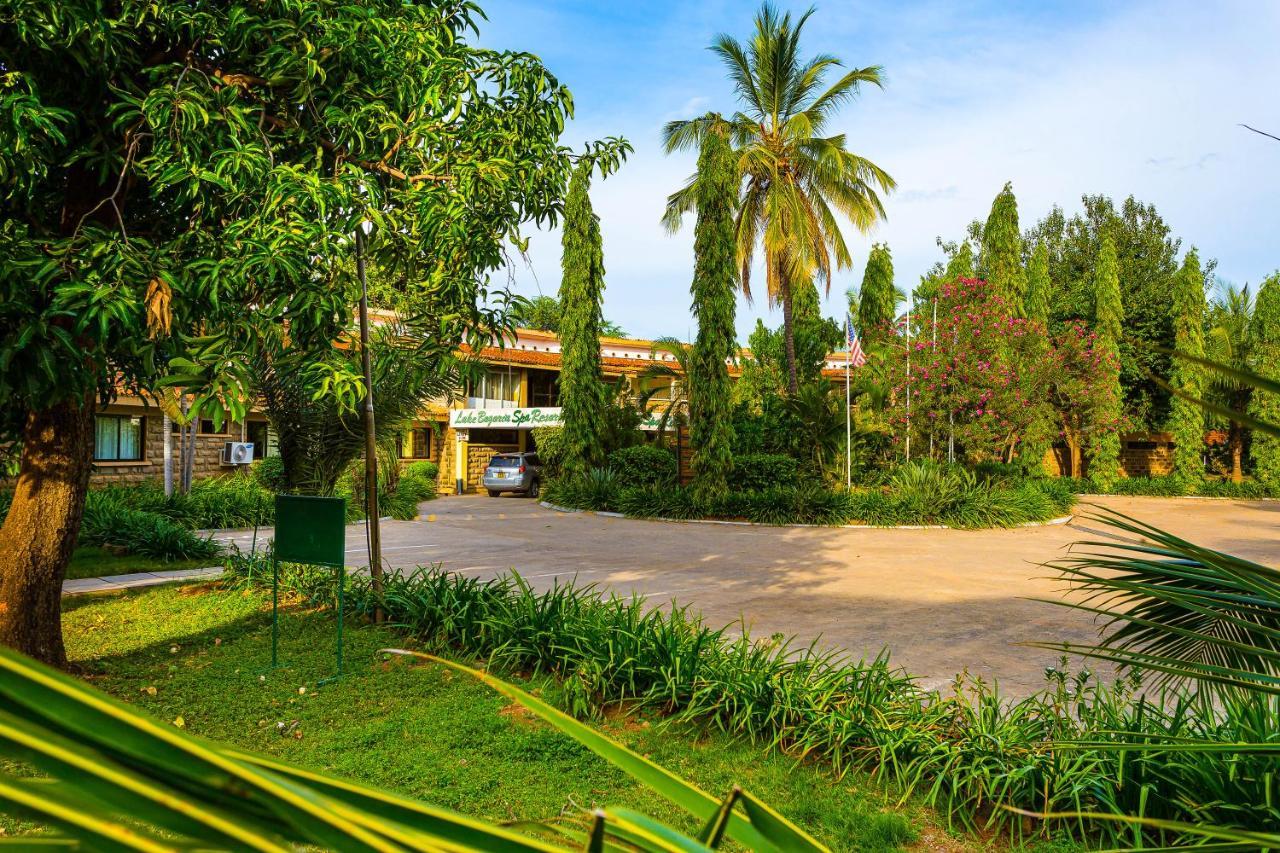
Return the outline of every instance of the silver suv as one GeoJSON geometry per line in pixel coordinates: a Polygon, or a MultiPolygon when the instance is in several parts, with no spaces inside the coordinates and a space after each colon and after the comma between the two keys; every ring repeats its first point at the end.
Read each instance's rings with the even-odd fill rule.
{"type": "Polygon", "coordinates": [[[542,467],[535,452],[513,452],[495,455],[489,462],[482,475],[482,484],[490,497],[497,497],[504,492],[515,492],[534,498],[539,497],[542,467]]]}

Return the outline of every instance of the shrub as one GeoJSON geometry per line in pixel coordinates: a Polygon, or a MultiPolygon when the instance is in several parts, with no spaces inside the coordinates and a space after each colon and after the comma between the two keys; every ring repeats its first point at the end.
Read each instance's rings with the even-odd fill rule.
{"type": "Polygon", "coordinates": [[[1215,497],[1245,499],[1258,499],[1272,497],[1276,497],[1275,493],[1264,484],[1256,480],[1247,480],[1239,483],[1235,483],[1228,480],[1205,480],[1197,490],[1197,494],[1208,497],[1215,497]]]}
{"type": "Polygon", "coordinates": [[[409,466],[402,472],[393,490],[380,494],[380,508],[383,513],[399,520],[414,520],[418,515],[420,502],[436,498],[436,476],[439,467],[430,462],[419,462],[409,466]]]}
{"type": "Polygon", "coordinates": [[[666,448],[648,444],[642,444],[615,450],[608,456],[608,467],[616,473],[622,482],[636,486],[663,486],[675,483],[678,475],[678,467],[676,458],[673,452],[666,448]]]}
{"type": "Polygon", "coordinates": [[[750,453],[736,456],[728,479],[730,491],[759,491],[768,489],[795,485],[799,474],[799,466],[796,459],[788,455],[768,453],[750,453]]]}
{"type": "Polygon", "coordinates": [[[194,482],[189,493],[184,496],[174,495],[173,503],[189,526],[199,529],[252,527],[274,523],[274,493],[261,485],[257,477],[236,474],[228,476],[207,478],[194,482]]]}
{"type": "Polygon", "coordinates": [[[540,427],[531,430],[531,436],[539,458],[544,470],[544,476],[549,480],[559,478],[562,472],[562,463],[564,455],[562,427],[540,427]]]}
{"type": "Polygon", "coordinates": [[[422,460],[410,464],[404,467],[401,476],[417,478],[428,482],[434,485],[438,482],[439,471],[439,467],[437,463],[432,461],[422,460]]]}
{"type": "Polygon", "coordinates": [[[282,456],[277,455],[273,456],[267,456],[253,463],[249,469],[260,486],[269,491],[276,493],[284,492],[286,485],[286,479],[284,462],[282,456]]]}
{"type": "Polygon", "coordinates": [[[554,480],[545,487],[544,498],[547,502],[568,508],[599,511],[614,511],[621,482],[616,473],[609,469],[592,469],[584,474],[574,477],[564,477],[554,480]]]}
{"type": "Polygon", "coordinates": [[[121,498],[122,489],[90,490],[87,496],[78,544],[94,546],[114,546],[135,554],[162,559],[192,559],[213,557],[221,553],[221,547],[210,539],[202,537],[164,515],[129,506],[121,498]]]}

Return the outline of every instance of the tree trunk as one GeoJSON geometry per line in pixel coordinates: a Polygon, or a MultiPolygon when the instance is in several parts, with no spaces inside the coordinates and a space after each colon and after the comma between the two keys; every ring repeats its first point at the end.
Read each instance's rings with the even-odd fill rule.
{"type": "Polygon", "coordinates": [[[66,659],[61,630],[61,587],[80,529],[92,458],[93,415],[92,394],[82,400],[73,399],[28,414],[24,427],[21,463],[11,507],[0,531],[0,642],[32,657],[58,667],[65,666],[66,659]]]}
{"type": "Polygon", "coordinates": [[[1229,428],[1229,443],[1232,467],[1231,472],[1231,481],[1238,484],[1243,481],[1242,461],[1243,455],[1244,434],[1243,429],[1240,425],[1232,422],[1229,428]]]}
{"type": "Polygon", "coordinates": [[[788,372],[788,390],[791,395],[796,395],[798,391],[798,379],[794,335],[792,295],[789,286],[783,286],[782,293],[785,349],[788,372]]]}
{"type": "Polygon", "coordinates": [[[1072,430],[1064,430],[1065,434],[1065,438],[1069,451],[1069,462],[1070,476],[1077,479],[1083,476],[1083,462],[1082,443],[1079,436],[1072,430]]]}

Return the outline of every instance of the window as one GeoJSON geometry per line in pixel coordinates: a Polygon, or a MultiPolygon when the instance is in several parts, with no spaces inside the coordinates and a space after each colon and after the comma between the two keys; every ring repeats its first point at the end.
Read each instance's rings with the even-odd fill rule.
{"type": "Polygon", "coordinates": [[[107,415],[95,415],[95,432],[94,455],[95,461],[140,461],[144,459],[145,443],[144,418],[135,416],[107,415]]]}
{"type": "Polygon", "coordinates": [[[431,455],[432,437],[432,428],[413,428],[401,434],[400,441],[400,458],[405,459],[429,459],[431,455]]]}
{"type": "Polygon", "coordinates": [[[468,392],[468,406],[474,408],[515,408],[518,402],[520,386],[520,374],[517,370],[495,369],[487,372],[478,380],[471,383],[468,392]]]}
{"type": "Polygon", "coordinates": [[[528,380],[528,387],[529,399],[527,404],[532,407],[553,407],[559,405],[558,374],[550,371],[530,370],[528,380]]]}
{"type": "Polygon", "coordinates": [[[276,455],[268,423],[261,421],[249,421],[247,425],[247,440],[254,444],[254,451],[253,456],[254,460],[262,459],[269,455],[276,455]]]}

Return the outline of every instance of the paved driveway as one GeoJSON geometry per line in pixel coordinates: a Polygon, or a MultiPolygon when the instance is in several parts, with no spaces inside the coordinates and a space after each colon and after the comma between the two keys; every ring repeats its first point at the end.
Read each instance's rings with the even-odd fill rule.
{"type": "MultiPolygon", "coordinates": [[[[839,646],[858,656],[872,656],[887,645],[894,661],[932,686],[944,686],[961,670],[999,681],[1005,692],[1022,695],[1042,686],[1044,666],[1057,662],[1051,653],[1014,645],[1035,640],[1086,642],[1096,635],[1091,621],[1080,613],[1027,599],[1059,596],[1059,586],[1038,565],[1061,555],[1070,543],[1089,537],[1097,525],[1082,519],[1065,526],[982,531],[791,528],[669,523],[560,513],[519,497],[466,497],[449,497],[424,504],[419,522],[383,522],[384,559],[401,568],[436,562],[453,571],[488,577],[514,568],[540,588],[573,577],[624,593],[642,593],[657,602],[690,602],[717,626],[742,618],[758,636],[778,632],[839,646]]],[[[1280,542],[1275,538],[1280,502],[1234,502],[1187,499],[1099,498],[1094,501],[1159,525],[1192,541],[1270,564],[1280,563],[1280,542]]],[[[365,566],[363,526],[355,525],[348,530],[350,565],[365,566]]]]}

